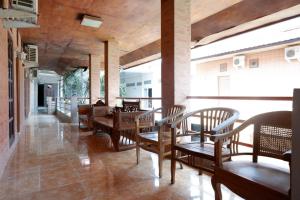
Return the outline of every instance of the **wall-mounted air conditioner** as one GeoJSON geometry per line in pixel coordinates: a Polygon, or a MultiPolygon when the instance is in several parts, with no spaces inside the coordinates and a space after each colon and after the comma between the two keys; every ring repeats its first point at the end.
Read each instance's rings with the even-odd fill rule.
{"type": "Polygon", "coordinates": [[[300,46],[291,46],[293,47],[289,47],[285,48],[285,59],[289,62],[293,60],[297,60],[300,61],[300,46]]]}
{"type": "Polygon", "coordinates": [[[10,0],[10,7],[8,8],[0,8],[0,16],[3,20],[3,27],[7,29],[10,28],[37,28],[40,26],[37,24],[38,20],[38,0],[10,0]]]}
{"type": "Polygon", "coordinates": [[[24,62],[25,66],[25,67],[29,68],[34,67],[38,67],[38,46],[34,45],[25,45],[24,48],[25,54],[26,52],[26,58],[24,62]]]}
{"type": "Polygon", "coordinates": [[[27,11],[33,13],[37,14],[38,6],[38,0],[12,0],[11,4],[12,8],[16,9],[17,10],[27,11]]]}
{"type": "Polygon", "coordinates": [[[234,56],[233,59],[233,67],[237,69],[241,69],[245,68],[245,65],[246,61],[245,63],[246,57],[243,55],[237,55],[239,56],[234,56]]]}

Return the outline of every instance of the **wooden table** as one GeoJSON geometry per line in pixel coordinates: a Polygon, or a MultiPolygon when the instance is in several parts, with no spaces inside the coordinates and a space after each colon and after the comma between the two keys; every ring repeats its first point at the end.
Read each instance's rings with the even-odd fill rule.
{"type": "Polygon", "coordinates": [[[109,134],[113,144],[116,151],[122,151],[135,148],[135,136],[136,132],[135,119],[136,116],[143,113],[145,111],[140,111],[136,112],[117,112],[112,115],[110,115],[103,117],[96,117],[93,119],[94,133],[95,133],[99,130],[100,130],[109,134]]]}

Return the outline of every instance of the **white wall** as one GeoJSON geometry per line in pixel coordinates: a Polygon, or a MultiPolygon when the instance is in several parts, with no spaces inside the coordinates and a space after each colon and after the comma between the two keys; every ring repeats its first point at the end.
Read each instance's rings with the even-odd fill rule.
{"type": "MultiPolygon", "coordinates": [[[[134,83],[135,85],[136,86],[126,87],[126,97],[149,97],[147,96],[148,94],[144,91],[147,89],[152,88],[152,97],[161,97],[161,81],[160,76],[155,73],[139,73],[129,72],[125,73],[123,72],[121,76],[121,83],[124,83],[125,85],[129,83],[134,83]],[[151,84],[145,84],[145,81],[149,81],[147,80],[151,80],[151,84]],[[138,81],[142,83],[142,85],[138,86],[137,85],[138,81]]],[[[160,107],[160,102],[158,101],[152,101],[152,107],[156,107],[154,108],[160,107]]],[[[144,101],[142,102],[144,107],[148,107],[148,101],[144,101]]]]}

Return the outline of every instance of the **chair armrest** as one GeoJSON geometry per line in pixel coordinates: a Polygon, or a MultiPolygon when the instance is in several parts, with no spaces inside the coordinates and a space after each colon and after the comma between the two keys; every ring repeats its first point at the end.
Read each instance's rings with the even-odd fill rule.
{"type": "Polygon", "coordinates": [[[223,130],[231,125],[233,125],[235,122],[239,117],[239,113],[237,112],[235,113],[234,114],[234,115],[229,118],[214,128],[212,129],[212,133],[214,134],[218,134],[223,130]]]}
{"type": "Polygon", "coordinates": [[[141,128],[145,128],[154,127],[155,125],[154,118],[154,114],[158,111],[162,109],[163,108],[159,108],[157,109],[151,110],[138,115],[135,117],[135,121],[136,127],[137,129],[141,128]]]}
{"type": "Polygon", "coordinates": [[[283,160],[288,161],[286,162],[291,162],[291,158],[292,150],[288,150],[290,151],[286,151],[282,156],[283,156],[283,160]]]}
{"type": "Polygon", "coordinates": [[[151,110],[141,114],[137,116],[136,115],[135,121],[139,120],[139,119],[147,116],[148,115],[153,114],[162,109],[163,108],[156,108],[158,109],[151,110]]]}
{"type": "Polygon", "coordinates": [[[216,142],[220,142],[226,140],[227,140],[234,135],[239,133],[239,132],[243,130],[247,127],[252,124],[251,120],[247,120],[238,127],[233,130],[230,131],[222,134],[216,134],[211,136],[210,139],[212,141],[216,142]]]}
{"type": "Polygon", "coordinates": [[[168,116],[164,118],[159,121],[156,122],[156,126],[168,125],[166,126],[168,127],[172,127],[172,122],[169,123],[170,120],[178,116],[183,114],[185,111],[186,110],[181,110],[181,111],[175,114],[168,116]]]}

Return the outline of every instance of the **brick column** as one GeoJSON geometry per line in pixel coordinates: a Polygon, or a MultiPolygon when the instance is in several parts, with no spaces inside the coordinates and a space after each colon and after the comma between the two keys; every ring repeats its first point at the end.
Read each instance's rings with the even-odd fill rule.
{"type": "Polygon", "coordinates": [[[300,118],[300,89],[296,89],[294,90],[293,99],[293,104],[292,125],[293,130],[292,143],[292,159],[291,163],[292,163],[291,169],[292,173],[291,180],[291,193],[292,198],[291,199],[295,200],[299,198],[300,194],[300,190],[297,189],[300,181],[300,174],[299,170],[300,166],[300,162],[299,158],[300,154],[300,145],[299,147],[300,141],[300,126],[299,122],[300,118]]]}
{"type": "Polygon", "coordinates": [[[117,102],[116,97],[120,96],[119,95],[120,76],[119,71],[119,50],[118,43],[113,40],[109,40],[111,41],[107,41],[104,43],[105,47],[105,54],[104,58],[105,70],[105,101],[106,105],[111,106],[115,106],[117,102]]]}
{"type": "Polygon", "coordinates": [[[186,96],[189,95],[190,85],[190,59],[191,25],[191,0],[161,0],[161,44],[162,64],[161,68],[162,90],[162,105],[165,110],[175,104],[186,104],[186,96]]]}
{"type": "Polygon", "coordinates": [[[90,99],[91,97],[90,103],[94,104],[98,99],[100,96],[100,77],[101,61],[101,57],[99,56],[91,55],[90,53],[89,58],[89,93],[90,99]]]}

